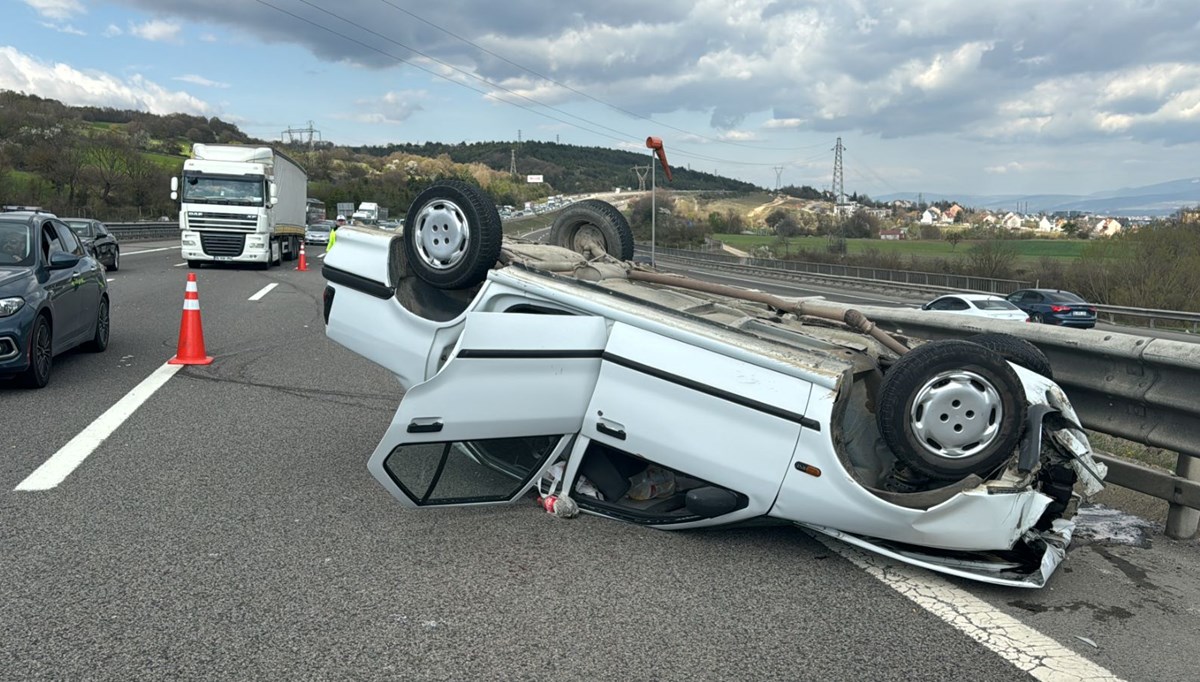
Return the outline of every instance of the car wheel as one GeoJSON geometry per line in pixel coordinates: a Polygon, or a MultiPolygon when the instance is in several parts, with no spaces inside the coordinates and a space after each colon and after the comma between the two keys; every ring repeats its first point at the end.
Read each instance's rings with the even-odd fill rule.
{"type": "Polygon", "coordinates": [[[986,333],[968,337],[967,341],[981,345],[995,352],[1008,361],[1021,366],[1047,378],[1053,379],[1053,373],[1051,365],[1045,355],[1037,346],[1026,340],[1012,335],[1000,333],[986,333]]]}
{"type": "Polygon", "coordinates": [[[1011,456],[1021,436],[1027,412],[1022,386],[1015,372],[999,354],[978,344],[959,340],[946,340],[925,343],[907,352],[887,371],[880,386],[876,417],[881,435],[898,459],[913,469],[934,478],[957,479],[972,474],[986,475],[1011,456]]]}
{"type": "Polygon", "coordinates": [[[624,215],[612,205],[599,200],[592,199],[579,202],[561,211],[552,226],[549,236],[549,243],[570,249],[592,258],[599,256],[601,251],[615,258],[626,261],[632,260],[634,252],[634,241],[632,231],[624,215]]]}
{"type": "Polygon", "coordinates": [[[110,305],[107,297],[102,297],[98,308],[96,322],[96,327],[93,339],[88,342],[86,349],[92,352],[103,352],[107,349],[109,341],[111,321],[110,320],[110,305]]]}
{"type": "Polygon", "coordinates": [[[1030,316],[1031,322],[1040,324],[1045,322],[1043,314],[1039,312],[1033,312],[1030,316]]]}
{"type": "Polygon", "coordinates": [[[407,261],[421,280],[441,289],[461,289],[481,283],[499,258],[502,240],[502,224],[494,204],[479,188],[460,181],[446,181],[427,188],[412,203],[406,216],[406,225],[402,239],[407,261]]]}
{"type": "Polygon", "coordinates": [[[30,338],[29,359],[30,363],[22,377],[23,384],[30,388],[43,388],[48,384],[51,372],[53,359],[51,325],[45,316],[40,315],[36,321],[30,338]]]}

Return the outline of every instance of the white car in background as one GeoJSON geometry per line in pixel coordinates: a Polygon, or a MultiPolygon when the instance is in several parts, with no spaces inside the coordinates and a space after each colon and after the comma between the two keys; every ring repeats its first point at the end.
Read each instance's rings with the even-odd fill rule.
{"type": "Polygon", "coordinates": [[[504,236],[497,208],[481,190],[460,181],[443,181],[425,190],[412,202],[401,234],[367,226],[343,227],[323,264],[326,336],[394,374],[406,393],[367,465],[374,478],[404,507],[497,504],[519,499],[535,486],[557,514],[562,507],[664,530],[701,528],[768,520],[792,524],[931,570],[1007,586],[1041,588],[1065,556],[1077,504],[1103,487],[1104,466],[1093,459],[1085,432],[1040,349],[1015,336],[992,333],[961,340],[923,341],[887,333],[850,306],[820,300],[790,298],[663,273],[632,262],[634,239],[624,215],[603,200],[578,201],[558,212],[546,245],[504,236]]]}
{"type": "Polygon", "coordinates": [[[994,319],[1028,322],[1029,318],[1027,314],[1016,306],[1001,296],[996,295],[969,293],[959,293],[943,295],[923,305],[920,309],[933,311],[952,312],[994,319]]]}

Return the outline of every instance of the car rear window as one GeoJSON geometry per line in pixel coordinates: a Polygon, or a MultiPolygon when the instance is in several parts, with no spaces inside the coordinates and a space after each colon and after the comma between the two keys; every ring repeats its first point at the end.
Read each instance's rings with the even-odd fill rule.
{"type": "Polygon", "coordinates": [[[1056,302],[1073,303],[1085,303],[1084,299],[1070,292],[1047,292],[1045,295],[1048,300],[1056,302]]]}
{"type": "Polygon", "coordinates": [[[1019,310],[1016,306],[1006,300],[1000,299],[986,299],[984,300],[975,300],[970,302],[977,308],[983,310],[1019,310]]]}

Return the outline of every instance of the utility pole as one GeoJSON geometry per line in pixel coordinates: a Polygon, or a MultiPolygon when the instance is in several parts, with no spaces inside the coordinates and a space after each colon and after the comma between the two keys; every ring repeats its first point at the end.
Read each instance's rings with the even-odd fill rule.
{"type": "Polygon", "coordinates": [[[651,168],[647,166],[635,166],[631,168],[637,175],[639,183],[639,191],[646,191],[645,181],[647,173],[651,168]]]}
{"type": "Polygon", "coordinates": [[[510,166],[510,172],[513,176],[517,176],[517,169],[515,157],[515,149],[510,149],[510,159],[511,157],[510,166]]]}
{"type": "MultiPolygon", "coordinates": [[[[838,223],[840,228],[840,242],[838,246],[842,249],[847,249],[845,238],[845,222],[841,214],[842,208],[845,202],[844,197],[843,152],[844,148],[840,137],[838,137],[835,146],[835,159],[832,182],[832,189],[835,196],[835,205],[834,209],[835,219],[838,223]]],[[[842,251],[843,259],[846,251],[842,251]]]]}
{"type": "Polygon", "coordinates": [[[781,175],[785,167],[779,166],[774,167],[776,175],[776,182],[775,189],[778,193],[781,187],[781,175]]]}
{"type": "Polygon", "coordinates": [[[320,131],[315,129],[313,121],[309,120],[306,128],[294,128],[290,127],[281,133],[281,141],[286,136],[286,143],[291,144],[297,142],[308,145],[310,152],[315,145],[315,143],[321,139],[320,131]]]}
{"type": "Polygon", "coordinates": [[[522,130],[518,129],[518,144],[519,146],[522,142],[521,131],[522,130]]]}

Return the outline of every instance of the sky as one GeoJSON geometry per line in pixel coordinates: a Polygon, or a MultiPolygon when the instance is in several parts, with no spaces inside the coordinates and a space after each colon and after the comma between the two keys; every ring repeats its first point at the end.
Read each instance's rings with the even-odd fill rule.
{"type": "Polygon", "coordinates": [[[0,34],[0,87],[74,104],[217,116],[262,139],[285,139],[285,130],[313,127],[323,140],[346,145],[401,143],[538,140],[648,152],[645,137],[660,137],[672,165],[734,177],[770,189],[782,184],[831,187],[836,139],[842,138],[846,193],[1081,194],[1200,176],[1200,3],[1195,0],[900,0],[572,0],[448,0],[5,0],[0,34]]]}

